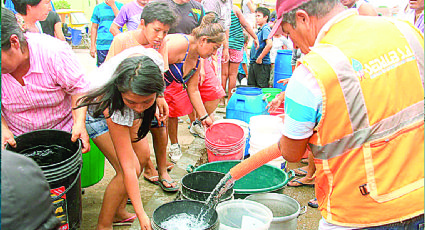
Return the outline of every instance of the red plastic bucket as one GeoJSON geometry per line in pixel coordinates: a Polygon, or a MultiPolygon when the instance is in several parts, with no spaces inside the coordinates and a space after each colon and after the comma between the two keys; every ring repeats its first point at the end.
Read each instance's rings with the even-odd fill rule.
{"type": "Polygon", "coordinates": [[[238,124],[230,123],[223,122],[214,124],[208,129],[206,131],[205,143],[207,148],[208,160],[210,162],[225,160],[238,160],[242,159],[244,151],[245,145],[245,138],[244,131],[238,124]]]}

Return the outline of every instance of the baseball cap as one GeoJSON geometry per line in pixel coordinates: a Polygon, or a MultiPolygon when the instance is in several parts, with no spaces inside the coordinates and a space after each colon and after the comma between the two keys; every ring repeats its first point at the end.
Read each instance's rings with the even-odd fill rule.
{"type": "MultiPolygon", "coordinates": [[[[40,167],[31,158],[6,150],[1,150],[1,228],[6,229],[26,229],[30,230],[39,228],[47,222],[56,221],[60,222],[54,215],[52,200],[50,194],[50,190],[49,185],[40,167]]],[[[57,223],[52,224],[57,226],[57,223]]]]}
{"type": "Polygon", "coordinates": [[[277,0],[276,2],[276,6],[277,18],[272,30],[269,35],[269,39],[273,37],[276,33],[276,32],[280,33],[284,33],[283,32],[281,28],[281,23],[283,18],[282,15],[296,8],[306,2],[307,2],[312,0],[277,0]]]}

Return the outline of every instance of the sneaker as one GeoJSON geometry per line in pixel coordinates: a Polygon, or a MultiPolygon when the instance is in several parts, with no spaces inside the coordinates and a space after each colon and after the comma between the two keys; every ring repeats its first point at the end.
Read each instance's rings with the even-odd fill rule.
{"type": "Polygon", "coordinates": [[[203,139],[205,139],[205,131],[203,127],[201,122],[197,120],[193,122],[189,130],[189,131],[192,135],[197,136],[203,139]]]}
{"type": "Polygon", "coordinates": [[[169,148],[169,156],[171,160],[173,163],[177,163],[178,160],[182,157],[182,153],[180,145],[176,143],[177,144],[171,144],[169,148]]]}

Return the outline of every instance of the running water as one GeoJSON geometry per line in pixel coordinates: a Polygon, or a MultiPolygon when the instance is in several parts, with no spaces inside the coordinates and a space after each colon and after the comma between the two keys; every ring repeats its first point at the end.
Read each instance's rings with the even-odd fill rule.
{"type": "Polygon", "coordinates": [[[176,214],[169,217],[160,224],[162,228],[169,230],[193,230],[206,229],[209,227],[208,220],[206,220],[202,219],[198,220],[197,215],[195,215],[184,213],[178,213],[180,214],[176,214]]]}
{"type": "Polygon", "coordinates": [[[227,173],[219,182],[210,195],[207,199],[206,202],[207,207],[206,208],[202,208],[200,213],[197,218],[198,222],[200,220],[206,220],[208,221],[212,216],[214,212],[213,211],[217,205],[220,199],[227,191],[233,187],[235,181],[232,178],[230,173],[227,173]]]}

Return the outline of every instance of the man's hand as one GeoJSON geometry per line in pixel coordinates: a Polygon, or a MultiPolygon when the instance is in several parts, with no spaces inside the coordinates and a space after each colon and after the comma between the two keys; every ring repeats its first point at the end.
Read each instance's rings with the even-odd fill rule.
{"type": "Polygon", "coordinates": [[[86,129],[85,125],[78,125],[74,124],[72,128],[72,135],[71,140],[72,142],[76,142],[78,138],[81,139],[82,143],[82,153],[86,153],[90,151],[89,137],[86,129]]]}
{"type": "Polygon", "coordinates": [[[16,148],[16,141],[15,141],[13,133],[8,129],[6,129],[2,128],[1,140],[2,142],[2,149],[4,149],[7,143],[8,144],[12,147],[15,148],[16,148]]]}
{"type": "Polygon", "coordinates": [[[262,58],[258,57],[256,60],[257,65],[258,64],[262,64],[263,60],[262,58]]]}
{"type": "Polygon", "coordinates": [[[95,58],[96,56],[96,47],[95,46],[91,46],[90,50],[90,54],[92,58],[95,58]]]}
{"type": "Polygon", "coordinates": [[[107,5],[113,7],[111,6],[115,6],[115,0],[105,0],[105,2],[107,5]]]}

